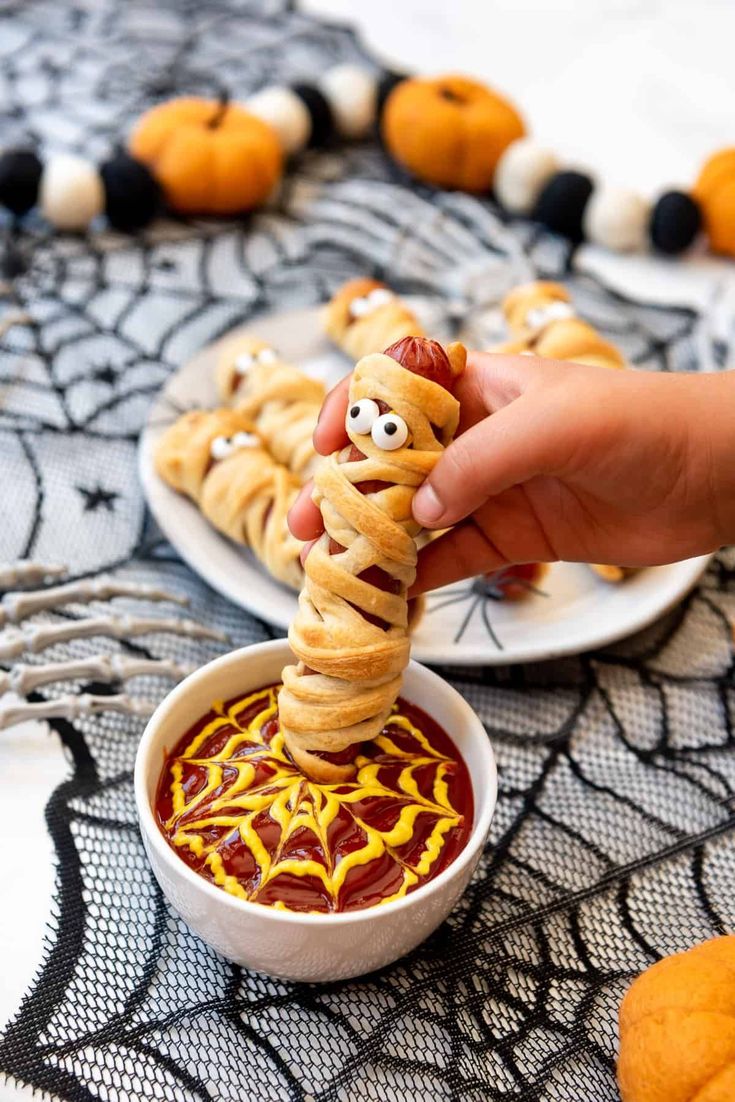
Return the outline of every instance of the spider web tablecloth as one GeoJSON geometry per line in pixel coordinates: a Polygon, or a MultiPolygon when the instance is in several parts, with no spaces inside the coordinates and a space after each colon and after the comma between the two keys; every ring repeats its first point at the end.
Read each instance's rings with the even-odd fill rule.
{"type": "MultiPolygon", "coordinates": [[[[56,899],[41,969],[0,1042],[0,1071],[63,1099],[229,1099],[408,1102],[516,1099],[615,1100],[616,1007],[630,978],[653,959],[731,927],[735,908],[732,613],[735,557],[723,552],[693,595],[649,632],[606,651],[533,667],[445,672],[486,722],[500,761],[500,798],[489,845],[469,891],[446,924],[408,959],[361,981],[318,987],[271,981],[221,960],[188,931],[164,902],[147,864],[135,820],[131,775],[140,722],[120,716],[53,725],[73,761],[73,776],[52,794],[46,818],[59,857],[56,899]]],[[[637,303],[572,270],[567,248],[526,226],[505,226],[490,203],[410,187],[373,144],[307,158],[291,175],[276,206],[244,222],[163,222],[136,240],[101,231],[84,238],[53,235],[32,220],[16,244],[26,269],[7,290],[2,308],[25,315],[0,343],[0,461],[3,473],[0,560],[26,557],[69,564],[74,575],[107,571],[186,592],[197,620],[226,629],[235,645],[268,638],[272,630],[211,593],[173,554],[147,517],[135,473],[136,439],[153,395],[182,360],[254,312],[317,303],[349,276],[371,270],[400,288],[451,300],[454,315],[483,324],[473,307],[533,273],[567,279],[581,310],[642,366],[673,371],[721,366],[728,350],[688,308],[637,303]]],[[[31,137],[47,152],[61,147],[104,156],[141,109],[164,94],[228,89],[237,97],[269,81],[312,76],[333,62],[365,56],[349,30],[318,22],[281,4],[100,2],[3,4],[0,26],[0,122],[8,144],[31,137]]],[[[221,647],[155,636],[146,653],[202,662],[221,647]]],[[[58,649],[55,657],[143,647],[95,641],[58,649]]]]}

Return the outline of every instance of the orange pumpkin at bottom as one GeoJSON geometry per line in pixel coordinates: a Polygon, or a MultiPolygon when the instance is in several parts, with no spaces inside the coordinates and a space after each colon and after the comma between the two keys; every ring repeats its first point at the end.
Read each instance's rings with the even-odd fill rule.
{"type": "Polygon", "coordinates": [[[280,178],[282,167],[282,152],[275,132],[265,123],[236,104],[195,98],[178,98],[154,107],[140,118],[129,140],[130,153],[148,166],[160,185],[171,208],[185,214],[207,214],[228,215],[246,211],[262,203],[269,195],[280,178]]]}
{"type": "Polygon", "coordinates": [[[662,959],[637,977],[628,990],[620,1006],[620,1050],[617,1069],[622,1102],[733,1102],[735,1098],[735,934],[711,939],[685,952],[662,959]]]}

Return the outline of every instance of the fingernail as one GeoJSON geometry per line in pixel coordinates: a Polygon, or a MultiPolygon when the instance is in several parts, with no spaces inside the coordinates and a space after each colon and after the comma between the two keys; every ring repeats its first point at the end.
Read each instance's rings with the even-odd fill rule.
{"type": "Polygon", "coordinates": [[[417,491],[413,503],[413,514],[419,522],[429,525],[436,523],[441,517],[444,511],[444,507],[434,489],[430,484],[425,484],[417,491]]]}
{"type": "Polygon", "coordinates": [[[312,548],[317,541],[315,540],[310,540],[304,544],[300,551],[300,560],[302,567],[304,566],[307,558],[312,548]]]}

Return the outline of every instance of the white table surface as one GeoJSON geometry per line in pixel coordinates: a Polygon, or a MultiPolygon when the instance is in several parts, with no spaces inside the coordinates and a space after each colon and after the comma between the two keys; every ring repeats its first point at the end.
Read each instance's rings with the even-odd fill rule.
{"type": "MultiPolygon", "coordinates": [[[[732,65],[732,45],[735,40],[735,5],[726,0],[568,0],[525,2],[507,0],[304,0],[304,7],[333,19],[353,21],[362,31],[365,42],[390,65],[429,74],[455,70],[480,77],[512,97],[525,116],[533,134],[571,164],[585,167],[611,181],[632,185],[651,195],[665,186],[691,184],[706,154],[735,140],[735,71],[732,65]]],[[[57,738],[37,724],[0,734],[0,771],[3,813],[0,817],[0,883],[24,885],[22,908],[5,893],[0,913],[0,942],[5,948],[0,984],[0,1025],[11,1017],[40,960],[53,883],[53,853],[44,823],[44,806],[50,794],[68,772],[57,738]]],[[[588,250],[588,263],[602,266],[609,280],[632,290],[670,298],[672,286],[681,288],[681,298],[706,302],[716,284],[731,283],[735,265],[705,257],[672,264],[601,256],[597,250],[588,250]]],[[[0,1100],[31,1095],[9,1085],[0,1085],[0,1100]]]]}

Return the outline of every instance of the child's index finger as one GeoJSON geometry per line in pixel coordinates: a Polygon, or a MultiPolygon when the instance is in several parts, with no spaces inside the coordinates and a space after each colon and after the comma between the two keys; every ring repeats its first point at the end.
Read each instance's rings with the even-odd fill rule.
{"type": "Polygon", "coordinates": [[[329,455],[347,445],[349,441],[345,426],[345,420],[348,402],[348,394],[351,375],[348,375],[335,386],[327,395],[323,404],[313,438],[314,445],[318,453],[322,455],[329,455]]]}

